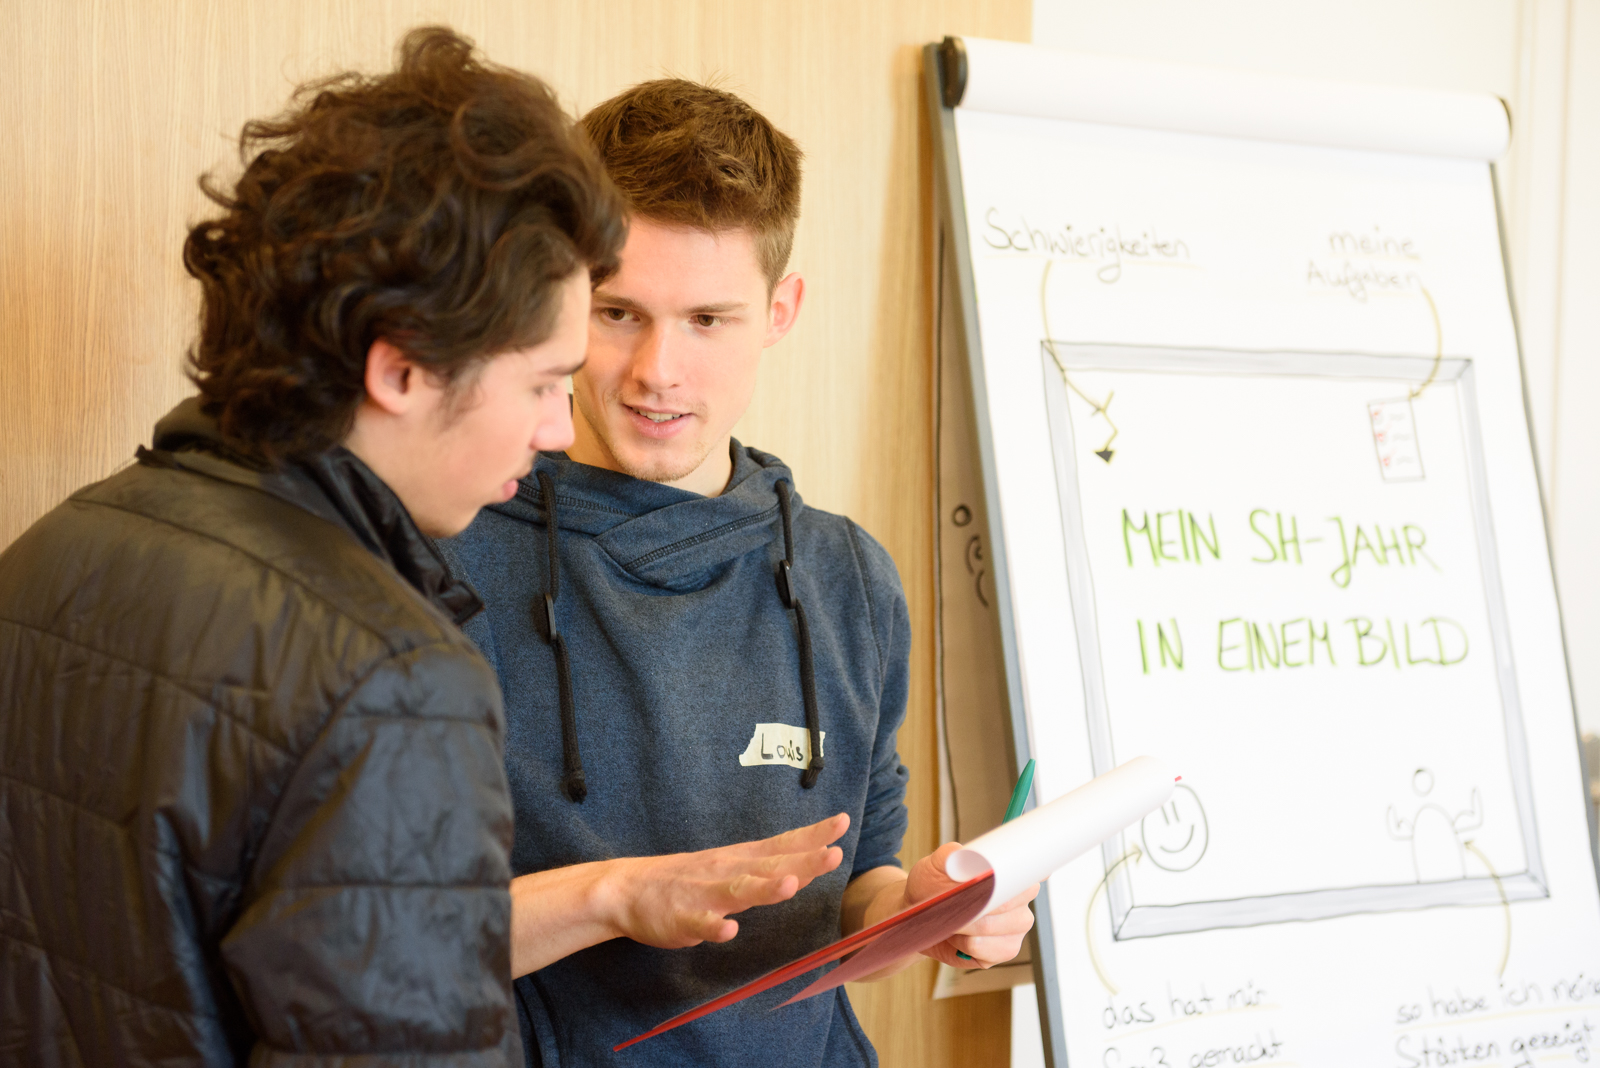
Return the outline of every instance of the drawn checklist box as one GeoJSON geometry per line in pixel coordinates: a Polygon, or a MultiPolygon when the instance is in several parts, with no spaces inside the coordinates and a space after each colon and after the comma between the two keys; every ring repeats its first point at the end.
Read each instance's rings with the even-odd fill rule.
{"type": "Polygon", "coordinates": [[[1371,402],[1367,406],[1381,474],[1384,481],[1414,481],[1424,479],[1424,474],[1411,400],[1407,397],[1394,400],[1371,402]]]}

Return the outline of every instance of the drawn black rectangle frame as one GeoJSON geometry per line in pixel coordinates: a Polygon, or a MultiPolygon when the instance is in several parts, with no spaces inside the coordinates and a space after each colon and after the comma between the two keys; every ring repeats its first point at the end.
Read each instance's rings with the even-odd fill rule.
{"type": "Polygon", "coordinates": [[[1180,374],[1317,377],[1421,382],[1435,371],[1434,384],[1455,386],[1467,460],[1469,493],[1506,734],[1507,757],[1526,861],[1524,871],[1447,881],[1346,887],[1159,906],[1136,904],[1127,865],[1112,869],[1127,847],[1122,833],[1102,845],[1113,936],[1119,940],[1433,907],[1483,905],[1548,897],[1533,802],[1531,773],[1490,506],[1471,359],[1422,357],[1326,352],[1257,352],[1089,344],[1041,340],[1040,357],[1067,566],[1069,595],[1083,671],[1086,720],[1094,774],[1104,774],[1115,766],[1094,596],[1072,441],[1072,416],[1062,371],[1088,370],[1180,374]]]}

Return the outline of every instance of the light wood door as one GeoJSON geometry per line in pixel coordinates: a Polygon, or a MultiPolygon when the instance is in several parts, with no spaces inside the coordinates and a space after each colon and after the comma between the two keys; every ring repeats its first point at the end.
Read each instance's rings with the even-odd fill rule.
{"type": "MultiPolygon", "coordinates": [[[[179,261],[185,226],[205,209],[194,182],[203,170],[236,171],[236,135],[245,119],[278,110],[297,81],[351,67],[381,69],[403,31],[421,23],[445,22],[473,37],[494,60],[540,73],[579,111],[633,82],[669,73],[714,81],[743,95],[801,142],[807,154],[804,205],[793,266],[808,278],[807,306],[792,336],[767,356],[755,401],[736,435],[789,461],[808,503],[852,516],[890,550],[904,579],[914,627],[913,684],[899,751],[912,772],[908,862],[938,844],[933,677],[930,265],[931,172],[919,83],[920,45],[949,33],[1027,40],[1030,0],[822,0],[815,2],[508,0],[275,0],[271,3],[152,0],[8,0],[0,9],[7,72],[0,82],[0,193],[0,547],[75,488],[126,464],[157,418],[188,391],[180,362],[193,333],[197,296],[179,261]]],[[[852,989],[852,997],[886,1067],[997,1066],[1008,1063],[1009,1001],[1004,994],[931,1002],[932,965],[927,961],[888,982],[852,989]]]]}

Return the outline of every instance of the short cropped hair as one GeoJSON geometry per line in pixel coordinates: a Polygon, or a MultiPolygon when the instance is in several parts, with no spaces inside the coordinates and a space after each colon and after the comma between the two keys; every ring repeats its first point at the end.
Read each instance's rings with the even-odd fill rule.
{"type": "Polygon", "coordinates": [[[738,96],[681,78],[640,83],[592,109],[581,122],[632,213],[641,218],[714,232],[744,229],[754,234],[760,264],[770,288],[781,278],[790,257],[800,206],[802,152],[796,142],[738,96]]]}
{"type": "Polygon", "coordinates": [[[284,113],[244,124],[240,152],[246,168],[230,191],[204,176],[200,186],[223,213],[192,227],[184,247],[184,264],[203,289],[199,339],[189,354],[189,375],[224,434],[269,464],[316,456],[347,437],[363,395],[367,353],[374,340],[386,339],[437,380],[458,392],[489,357],[546,341],[555,328],[565,279],[585,268],[596,282],[615,270],[626,227],[624,207],[585,140],[542,80],[483,61],[470,41],[441,26],[412,30],[398,45],[395,70],[379,76],[343,73],[299,87],[284,113]]]}

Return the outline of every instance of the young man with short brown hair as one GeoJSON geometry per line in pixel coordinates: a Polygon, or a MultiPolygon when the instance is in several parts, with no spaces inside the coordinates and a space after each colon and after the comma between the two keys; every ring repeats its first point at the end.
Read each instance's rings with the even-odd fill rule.
{"type": "MultiPolygon", "coordinates": [[[[688,81],[643,83],[594,109],[582,122],[631,211],[620,269],[595,290],[587,363],[573,378],[575,441],[565,454],[544,455],[512,500],[492,508],[446,549],[485,597],[489,610],[467,627],[500,674],[508,700],[507,765],[517,816],[513,913],[530,917],[514,934],[512,970],[532,1064],[595,1064],[615,1043],[951,885],[942,868],[952,844],[905,872],[899,868],[907,774],[895,750],[907,694],[910,627],[898,575],[888,553],[850,520],[804,506],[783,461],[732,440],[731,429],[751,401],[761,354],[790,330],[804,300],[804,280],[785,271],[799,214],[801,153],[794,142],[738,97],[688,81]],[[784,857],[789,876],[754,899],[732,863],[749,856],[784,857]],[[647,875],[655,879],[651,924],[614,905],[647,875]]],[[[660,1036],[627,1053],[653,1065],[832,1066],[876,1063],[843,988],[773,1013],[799,980],[660,1036]]],[[[1032,921],[1023,897],[928,953],[955,966],[980,966],[1012,958],[1032,921]]]]}

